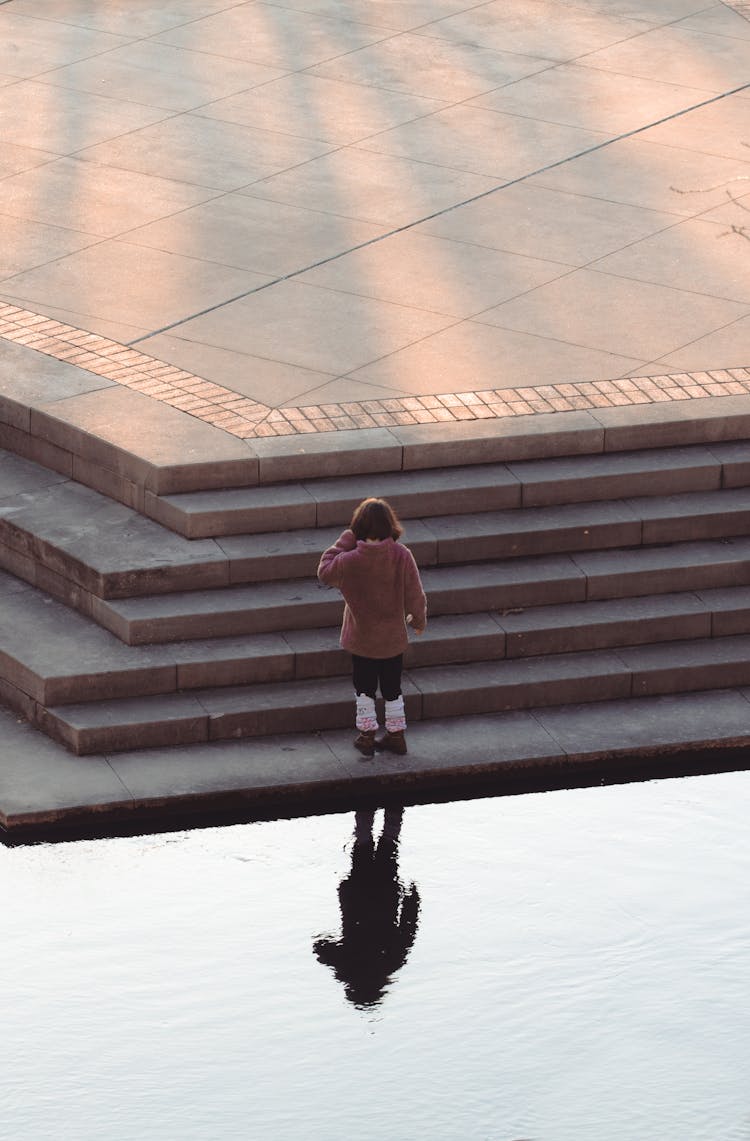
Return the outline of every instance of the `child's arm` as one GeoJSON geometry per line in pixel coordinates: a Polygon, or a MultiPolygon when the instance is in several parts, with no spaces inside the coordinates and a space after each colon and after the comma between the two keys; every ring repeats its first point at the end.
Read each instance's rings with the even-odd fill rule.
{"type": "Polygon", "coordinates": [[[425,629],[427,620],[426,615],[426,599],[417,566],[413,557],[409,551],[409,557],[407,561],[405,579],[405,600],[407,612],[411,615],[411,624],[416,635],[421,634],[425,629]]]}
{"type": "Polygon", "coordinates": [[[323,552],[318,566],[317,575],[319,581],[325,585],[334,586],[340,585],[341,573],[340,556],[345,553],[356,548],[357,542],[353,532],[347,528],[339,537],[334,545],[323,552]]]}

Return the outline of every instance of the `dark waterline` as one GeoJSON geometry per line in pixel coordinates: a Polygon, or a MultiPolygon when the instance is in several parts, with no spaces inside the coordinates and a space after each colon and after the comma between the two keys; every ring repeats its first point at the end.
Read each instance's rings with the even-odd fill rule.
{"type": "MultiPolygon", "coordinates": [[[[494,1141],[741,1141],[750,1137],[750,1096],[746,1060],[750,1043],[750,863],[747,843],[750,773],[731,773],[405,808],[399,846],[385,847],[380,867],[373,846],[358,874],[352,844],[353,812],[165,834],[0,850],[6,921],[1,956],[6,995],[2,1097],[4,1132],[18,1141],[70,1138],[76,1141],[272,1139],[494,1141]],[[376,991],[347,991],[346,975],[325,959],[341,943],[346,894],[355,921],[368,892],[378,901],[376,927],[390,957],[376,991]],[[402,923],[395,948],[388,931],[402,923]]],[[[384,824],[376,814],[374,839],[384,824]]]]}
{"type": "Polygon", "coordinates": [[[262,800],[247,804],[235,794],[218,797],[220,807],[202,797],[192,809],[186,803],[135,810],[123,815],[85,810],[78,814],[71,812],[51,825],[29,825],[13,830],[0,829],[0,846],[12,847],[33,844],[135,836],[245,824],[381,807],[388,803],[404,806],[460,802],[485,797],[493,798],[570,789],[645,782],[650,780],[709,775],[713,773],[744,771],[750,768],[750,753],[745,746],[720,746],[667,753],[628,755],[579,762],[569,761],[563,766],[532,766],[490,776],[470,773],[426,788],[401,786],[390,801],[381,794],[348,796],[346,791],[328,800],[317,797],[311,807],[309,793],[269,798],[264,810],[262,800]]]}

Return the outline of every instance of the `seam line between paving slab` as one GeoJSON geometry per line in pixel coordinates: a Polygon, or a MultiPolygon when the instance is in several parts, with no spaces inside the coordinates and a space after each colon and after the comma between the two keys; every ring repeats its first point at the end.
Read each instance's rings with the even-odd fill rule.
{"type": "MultiPolygon", "coordinates": [[[[750,369],[742,367],[659,374],[642,377],[477,390],[275,409],[137,350],[133,345],[236,301],[439,216],[656,126],[750,88],[749,82],[629,132],[624,133],[534,171],[265,284],[128,343],[120,343],[10,303],[0,303],[0,339],[27,346],[171,406],[236,438],[247,439],[408,425],[437,425],[459,421],[486,420],[554,412],[594,409],[699,398],[750,394],[750,369]]],[[[733,6],[742,15],[750,19],[750,2],[733,6]]]]}
{"type": "Polygon", "coordinates": [[[136,338],[127,343],[131,347],[149,339],[169,332],[185,324],[219,310],[242,299],[264,291],[310,271],[411,229],[426,222],[432,221],[456,210],[526,181],[617,143],[750,88],[749,82],[725,92],[715,95],[691,106],[675,112],[642,126],[595,144],[576,153],[499,184],[478,194],[395,228],[373,238],[240,293],[136,338]]]}

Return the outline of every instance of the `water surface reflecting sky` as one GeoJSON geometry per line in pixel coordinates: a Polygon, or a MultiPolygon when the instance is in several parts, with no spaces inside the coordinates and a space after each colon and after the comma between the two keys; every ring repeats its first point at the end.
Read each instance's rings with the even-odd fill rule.
{"type": "Polygon", "coordinates": [[[521,1141],[750,1141],[750,773],[733,774],[407,808],[397,846],[382,841],[383,813],[375,816],[374,845],[353,851],[353,813],[170,834],[0,850],[6,928],[0,952],[4,990],[0,1101],[4,1135],[17,1141],[226,1141],[260,1137],[272,1141],[521,1141]]]}

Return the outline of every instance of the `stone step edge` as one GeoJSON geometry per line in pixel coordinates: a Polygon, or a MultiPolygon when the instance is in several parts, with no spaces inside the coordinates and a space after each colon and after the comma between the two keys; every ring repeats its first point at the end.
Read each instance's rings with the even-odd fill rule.
{"type": "MultiPolygon", "coordinates": [[[[432,619],[425,639],[412,639],[404,659],[406,670],[465,664],[477,661],[521,660],[539,656],[538,645],[556,639],[555,648],[547,649],[543,656],[638,646],[661,642],[719,638],[750,633],[750,615],[746,622],[736,620],[748,613],[746,587],[729,588],[720,592],[722,606],[703,599],[698,591],[640,597],[641,607],[654,613],[628,615],[622,600],[531,607],[506,612],[477,612],[461,616],[438,616],[432,619]],[[564,609],[572,605],[579,645],[561,644],[568,631],[562,622],[549,622],[550,610],[564,609]],[[579,612],[587,607],[603,611],[590,617],[579,612]],[[622,640],[624,624],[629,628],[627,641],[622,640]],[[729,604],[735,591],[737,598],[734,607],[729,604]]],[[[257,636],[258,640],[278,641],[279,645],[258,649],[255,635],[248,635],[247,657],[227,652],[226,656],[201,654],[202,639],[190,659],[191,642],[177,643],[183,651],[179,659],[144,663],[134,646],[132,665],[94,667],[84,659],[76,662],[75,645],[69,647],[69,673],[44,676],[26,659],[3,644],[0,632],[0,681],[17,688],[28,699],[46,707],[170,694],[206,688],[201,676],[210,668],[216,687],[281,684],[345,676],[350,672],[350,656],[338,643],[338,626],[310,630],[314,637],[306,649],[299,641],[299,631],[257,636]]],[[[222,639],[215,639],[220,652],[222,639]]]]}
{"type": "MultiPolygon", "coordinates": [[[[629,664],[626,657],[661,647],[624,647],[512,661],[519,673],[506,679],[491,676],[510,662],[495,661],[414,669],[404,672],[403,689],[408,723],[467,715],[594,702],[750,685],[750,636],[740,635],[713,640],[708,654],[708,641],[668,643],[671,656],[667,659],[629,664]]],[[[236,687],[227,691],[201,690],[173,695],[47,707],[26,700],[23,712],[28,721],[78,755],[274,735],[288,731],[291,710],[298,730],[313,732],[344,727],[352,724],[354,704],[351,682],[343,677],[271,686],[236,687]],[[264,703],[264,692],[279,699],[275,707],[264,703]]],[[[16,709],[12,687],[2,686],[0,698],[16,709]]]]}
{"type": "Polygon", "coordinates": [[[457,799],[745,769],[750,741],[747,691],[726,689],[676,695],[453,719],[463,747],[445,757],[446,722],[421,723],[409,737],[409,753],[402,758],[380,753],[368,761],[352,749],[352,733],[346,730],[162,749],[147,750],[135,755],[74,757],[24,725],[6,747],[24,753],[23,780],[6,779],[0,794],[0,827],[8,844],[166,830],[203,824],[219,825],[326,811],[347,812],[366,805],[426,803],[438,797],[457,799]],[[117,794],[103,792],[101,775],[104,770],[120,784],[117,794]],[[643,727],[656,724],[654,734],[644,734],[643,727]],[[592,722],[603,728],[592,734],[592,722]]]}
{"type": "MultiPolygon", "coordinates": [[[[428,612],[434,617],[499,611],[536,606],[602,601],[747,586],[750,539],[735,538],[622,549],[619,565],[589,565],[602,556],[617,557],[617,549],[474,563],[459,567],[425,568],[422,577],[428,599],[428,612]],[[450,581],[453,571],[465,581],[450,581]]],[[[126,644],[142,645],[328,627],[341,621],[342,603],[339,594],[321,589],[308,578],[283,583],[284,596],[259,598],[262,586],[237,586],[221,590],[109,600],[93,599],[92,618],[126,644]],[[293,590],[303,591],[299,598],[289,596],[293,590]]]]}
{"type": "Polygon", "coordinates": [[[343,526],[363,496],[375,492],[389,499],[403,521],[508,510],[520,510],[727,489],[737,489],[750,484],[750,448],[746,460],[721,453],[722,445],[713,443],[673,448],[658,448],[578,457],[581,469],[560,478],[558,458],[490,464],[475,464],[473,469],[484,473],[484,486],[463,478],[468,466],[383,473],[382,478],[367,477],[366,488],[360,476],[334,478],[336,495],[320,494],[331,480],[304,480],[261,488],[231,488],[158,496],[148,490],[145,495],[144,515],[186,539],[227,538],[343,526]],[[602,473],[595,462],[608,456],[632,457],[632,467],[602,473]],[[455,472],[453,486],[444,486],[445,471],[455,472]],[[662,462],[676,452],[680,461],[673,467],[662,462]],[[545,466],[551,467],[546,481],[539,477],[545,466]],[[437,478],[439,489],[429,486],[430,477],[437,478]],[[262,492],[271,492],[274,498],[264,500],[262,492]],[[352,482],[360,487],[354,492],[348,490],[352,482]]]}
{"type": "Polygon", "coordinates": [[[132,427],[141,417],[158,416],[149,397],[124,387],[108,398],[107,414],[97,414],[96,392],[58,401],[31,403],[21,384],[17,392],[0,393],[0,446],[40,463],[142,511],[146,490],[162,495],[213,488],[252,486],[300,479],[588,454],[745,439],[750,435],[750,396],[722,396],[604,408],[424,425],[409,425],[241,440],[172,407],[159,406],[158,417],[169,419],[158,439],[140,442],[132,427]],[[117,416],[109,405],[116,399],[117,416]]]}
{"type": "MultiPolygon", "coordinates": [[[[594,550],[637,549],[691,541],[711,542],[744,535],[744,510],[734,504],[748,489],[735,487],[670,494],[661,517],[652,508],[662,496],[585,501],[560,506],[550,522],[548,514],[556,509],[547,506],[505,509],[412,520],[405,537],[422,570],[447,568],[487,562],[581,554],[594,550]],[[702,525],[710,533],[689,537],[684,533],[691,527],[683,506],[701,502],[701,516],[710,516],[702,502],[708,495],[719,529],[702,525]],[[489,521],[500,516],[496,530],[461,531],[461,518],[489,521]],[[535,527],[521,524],[546,511],[549,522],[535,527]],[[443,532],[445,522],[454,527],[458,535],[443,532]],[[621,511],[622,518],[608,517],[607,509],[621,511]],[[540,544],[538,536],[550,535],[550,541],[540,544]]],[[[321,549],[336,536],[338,528],[329,528],[315,548],[316,528],[306,528],[293,532],[297,548],[262,550],[262,542],[274,543],[274,533],[200,541],[215,546],[218,558],[197,555],[194,562],[156,563],[143,567],[131,566],[115,571],[98,569],[62,541],[42,536],[20,519],[0,520],[0,569],[41,588],[91,617],[97,600],[111,601],[181,593],[314,579],[321,549]],[[244,538],[258,542],[258,548],[237,546],[244,538]]]]}

